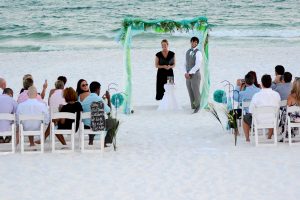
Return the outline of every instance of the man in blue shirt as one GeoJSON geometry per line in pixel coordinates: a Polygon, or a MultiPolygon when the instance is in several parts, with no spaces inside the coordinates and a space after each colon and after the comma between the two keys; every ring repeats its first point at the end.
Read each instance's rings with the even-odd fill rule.
{"type": "MultiPolygon", "coordinates": [[[[91,92],[90,95],[85,98],[84,101],[81,102],[83,110],[83,112],[90,112],[91,110],[90,106],[92,103],[93,102],[99,102],[99,101],[104,103],[104,111],[108,114],[110,113],[111,109],[110,96],[108,92],[105,93],[106,97],[108,100],[108,104],[99,96],[100,94],[101,83],[95,81],[91,83],[89,87],[91,92]]],[[[89,129],[91,124],[91,120],[89,119],[85,119],[84,121],[83,119],[84,127],[84,128],[89,129]]],[[[89,135],[89,145],[93,145],[94,135],[89,135]]]]}
{"type": "Polygon", "coordinates": [[[233,96],[234,100],[240,102],[238,103],[242,103],[244,101],[251,101],[252,98],[254,94],[260,91],[260,88],[258,88],[253,84],[254,82],[254,77],[249,73],[245,75],[245,78],[244,83],[242,83],[240,87],[239,85],[238,87],[239,83],[237,85],[233,96]]]}
{"type": "Polygon", "coordinates": [[[274,88],[272,89],[277,92],[278,92],[281,98],[281,100],[287,100],[289,94],[291,93],[292,85],[291,80],[292,82],[292,74],[290,72],[286,72],[282,75],[282,79],[280,83],[276,84],[274,88]]]}

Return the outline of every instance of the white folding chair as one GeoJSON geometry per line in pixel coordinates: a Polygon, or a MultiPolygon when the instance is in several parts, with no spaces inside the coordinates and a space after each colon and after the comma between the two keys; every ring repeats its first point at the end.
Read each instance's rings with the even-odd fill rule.
{"type": "Polygon", "coordinates": [[[11,136],[12,140],[11,138],[11,144],[12,146],[11,151],[4,151],[0,152],[0,154],[9,153],[15,153],[15,116],[14,114],[6,113],[0,113],[0,120],[6,120],[11,121],[11,130],[9,131],[0,131],[0,136],[4,137],[9,136],[11,136]]]}
{"type": "Polygon", "coordinates": [[[74,152],[75,148],[75,133],[76,117],[76,113],[64,112],[54,112],[56,113],[52,113],[51,120],[51,128],[52,146],[52,152],[74,152]],[[62,150],[56,150],[55,146],[56,140],[55,142],[56,135],[70,135],[71,139],[71,150],[66,150],[68,149],[62,150]],[[58,129],[56,128],[54,123],[53,120],[57,120],[58,119],[70,119],[75,121],[72,124],[72,128],[70,129],[58,129]]]}
{"type": "Polygon", "coordinates": [[[26,115],[20,114],[19,117],[19,121],[20,137],[21,153],[44,153],[44,125],[43,120],[44,122],[44,116],[43,114],[35,115],[26,115]],[[37,151],[36,149],[33,151],[25,151],[25,146],[24,148],[25,142],[25,136],[39,136],[40,138],[40,151],[37,151]],[[24,130],[23,123],[25,121],[40,121],[40,126],[39,130],[35,130],[33,131],[29,130],[24,130]]]}
{"type": "Polygon", "coordinates": [[[280,107],[284,107],[287,106],[287,100],[284,100],[280,101],[280,107]]]}
{"type": "Polygon", "coordinates": [[[248,109],[250,105],[250,101],[243,101],[242,104],[242,108],[241,121],[241,125],[243,123],[243,119],[245,114],[246,114],[245,110],[247,107],[248,109]]]}
{"type": "Polygon", "coordinates": [[[252,125],[251,132],[255,131],[254,132],[255,138],[255,145],[257,146],[262,144],[259,144],[259,139],[258,130],[261,129],[263,130],[263,137],[265,137],[265,129],[273,128],[273,133],[274,143],[264,143],[264,145],[277,145],[277,137],[278,117],[278,112],[279,108],[277,107],[267,106],[263,107],[256,107],[252,113],[252,125]],[[266,116],[265,120],[264,120],[261,118],[265,116],[266,116]]]}
{"type": "Polygon", "coordinates": [[[86,119],[90,119],[91,117],[91,113],[89,112],[83,112],[85,113],[81,113],[81,124],[80,128],[81,136],[81,152],[96,152],[100,151],[103,152],[104,148],[105,137],[107,132],[105,130],[103,131],[92,131],[92,129],[84,129],[84,125],[83,120],[86,119]],[[85,136],[90,134],[99,135],[100,135],[100,150],[94,149],[85,149],[85,145],[84,147],[85,141],[85,136]]]}
{"type": "Polygon", "coordinates": [[[280,102],[280,107],[278,117],[278,134],[279,136],[282,132],[283,139],[284,141],[286,130],[287,130],[286,115],[283,115],[287,113],[283,111],[287,106],[287,100],[283,100],[281,101],[280,102]],[[283,127],[284,125],[284,130],[281,130],[280,127],[282,121],[284,123],[283,127]]]}
{"type": "MultiPolygon", "coordinates": [[[[290,106],[292,107],[287,107],[287,120],[288,136],[289,144],[290,146],[295,145],[299,145],[300,143],[300,142],[296,142],[294,143],[293,144],[292,139],[291,135],[292,136],[291,132],[292,128],[298,128],[298,132],[299,132],[300,126],[300,122],[293,122],[292,123],[291,118],[289,114],[291,113],[298,112],[300,113],[300,107],[298,106],[290,106]]],[[[296,136],[295,137],[296,139],[296,136]]]]}

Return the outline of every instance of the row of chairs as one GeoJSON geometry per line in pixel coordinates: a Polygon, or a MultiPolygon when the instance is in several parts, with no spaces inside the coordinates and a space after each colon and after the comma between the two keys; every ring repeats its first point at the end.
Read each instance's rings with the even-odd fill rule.
{"type": "MultiPolygon", "coordinates": [[[[259,144],[259,130],[262,130],[263,133],[262,136],[265,137],[266,129],[271,128],[275,129],[274,130],[274,141],[271,145],[277,145],[277,140],[278,142],[277,135],[278,137],[279,120],[281,117],[285,117],[280,113],[280,109],[285,107],[286,109],[286,113],[285,128],[283,131],[283,139],[285,142],[285,136],[286,130],[288,133],[288,141],[290,146],[298,144],[300,144],[300,142],[296,142],[298,143],[292,141],[292,128],[300,128],[300,123],[295,122],[291,120],[290,115],[292,113],[296,112],[300,112],[300,107],[298,106],[293,106],[289,107],[287,106],[287,102],[288,101],[284,100],[280,102],[280,108],[274,107],[263,107],[255,108],[252,114],[252,118],[251,135],[252,137],[254,134],[255,140],[255,145],[257,146],[262,144],[259,144]],[[264,114],[269,114],[270,118],[268,121],[258,121],[259,115],[263,115],[261,114],[266,115],[264,114]]],[[[241,120],[240,124],[241,124],[243,120],[243,116],[245,112],[245,109],[249,108],[250,104],[249,100],[244,102],[242,102],[242,111],[241,120]]],[[[269,145],[268,143],[264,145],[269,145]]]]}
{"type": "MultiPolygon", "coordinates": [[[[52,140],[51,146],[52,152],[75,152],[75,138],[76,130],[75,132],[76,117],[76,113],[62,112],[51,112],[50,136],[50,140],[52,140]],[[70,137],[71,149],[56,149],[56,143],[55,136],[59,134],[70,137]],[[53,121],[56,119],[70,119],[75,121],[72,124],[72,128],[67,130],[57,130],[53,121]]],[[[19,115],[19,139],[20,143],[21,153],[44,153],[44,145],[45,147],[44,138],[44,134],[47,127],[44,123],[44,115],[19,115]],[[25,136],[40,136],[40,151],[36,151],[36,149],[33,151],[25,151],[25,136]],[[39,130],[33,131],[28,131],[24,130],[23,123],[21,123],[28,120],[33,121],[37,121],[41,122],[39,130]]],[[[106,134],[106,130],[100,131],[93,131],[90,129],[84,129],[83,120],[91,118],[91,112],[85,112],[81,113],[80,126],[78,131],[80,135],[79,137],[79,141],[81,152],[97,152],[99,151],[103,152],[104,148],[104,142],[106,134]],[[85,139],[89,134],[100,135],[100,149],[89,149],[85,148],[85,139]]],[[[7,120],[11,121],[11,131],[6,131],[0,132],[0,136],[12,136],[11,145],[11,149],[8,151],[1,151],[1,153],[16,153],[16,119],[15,114],[0,113],[0,120],[7,120]]]]}

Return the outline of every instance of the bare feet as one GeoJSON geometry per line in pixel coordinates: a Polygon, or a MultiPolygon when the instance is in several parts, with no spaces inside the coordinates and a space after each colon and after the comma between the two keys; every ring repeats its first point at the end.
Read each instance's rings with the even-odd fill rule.
{"type": "Polygon", "coordinates": [[[39,140],[35,141],[35,144],[41,144],[41,142],[42,141],[39,140]]]}

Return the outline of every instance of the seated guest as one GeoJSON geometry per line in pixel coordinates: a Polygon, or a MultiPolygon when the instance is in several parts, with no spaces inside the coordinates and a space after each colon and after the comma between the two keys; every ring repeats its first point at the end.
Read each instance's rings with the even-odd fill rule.
{"type": "MultiPolygon", "coordinates": [[[[23,114],[30,115],[38,115],[43,114],[45,118],[44,121],[45,124],[49,124],[50,119],[48,109],[45,103],[40,102],[37,98],[37,91],[35,87],[34,86],[30,86],[27,91],[28,95],[28,99],[18,105],[16,113],[18,123],[19,121],[19,115],[23,114]]],[[[35,131],[40,129],[40,126],[41,122],[37,121],[24,121],[22,123],[25,131],[35,131]]],[[[34,138],[33,136],[29,136],[29,138],[30,146],[34,146],[34,138]]]]}
{"type": "Polygon", "coordinates": [[[66,104],[65,100],[63,96],[64,83],[60,80],[57,80],[55,83],[55,91],[54,89],[53,93],[49,99],[49,106],[51,110],[55,111],[59,111],[59,107],[60,105],[64,105],[66,104]]]}
{"type": "MultiPolygon", "coordinates": [[[[38,95],[40,95],[42,99],[44,99],[46,91],[46,90],[48,86],[47,80],[45,80],[45,83],[43,85],[43,89],[41,93],[38,93],[38,95]]],[[[24,81],[28,78],[32,79],[33,81],[33,76],[31,74],[27,74],[23,76],[23,84],[24,86],[24,81]]],[[[20,92],[20,94],[26,89],[23,87],[20,92]]]]}
{"type": "MultiPolygon", "coordinates": [[[[270,75],[263,75],[261,79],[262,85],[262,89],[252,97],[249,108],[249,113],[244,116],[243,127],[247,143],[248,142],[250,141],[249,134],[252,121],[252,114],[251,114],[256,107],[270,106],[279,107],[280,103],[280,98],[279,94],[271,89],[272,80],[270,75]]],[[[269,129],[268,139],[271,139],[273,133],[273,129],[269,129]]]]}
{"type": "Polygon", "coordinates": [[[254,84],[254,77],[249,73],[245,75],[244,83],[240,85],[242,86],[240,88],[237,84],[236,88],[237,89],[235,90],[239,92],[235,92],[234,93],[233,97],[235,101],[241,102],[246,101],[250,101],[255,93],[259,92],[260,90],[260,88],[257,88],[254,84]]]}
{"type": "Polygon", "coordinates": [[[3,92],[3,91],[6,87],[6,83],[5,79],[4,79],[0,77],[0,96],[3,92]]]}
{"type": "Polygon", "coordinates": [[[300,106],[300,78],[296,77],[293,83],[291,92],[288,97],[287,100],[287,105],[290,106],[300,106]]]}
{"type": "Polygon", "coordinates": [[[275,85],[281,82],[281,77],[284,73],[285,72],[285,68],[281,65],[277,65],[275,68],[275,77],[273,81],[271,89],[272,88],[273,89],[277,86],[275,85]]]}
{"type": "MultiPolygon", "coordinates": [[[[19,95],[17,101],[19,104],[25,101],[29,98],[28,93],[28,88],[32,86],[33,86],[33,80],[30,78],[28,78],[24,80],[23,85],[24,89],[19,95]]],[[[41,102],[43,102],[42,98],[41,96],[37,94],[36,98],[41,102]]]]}
{"type": "MultiPolygon", "coordinates": [[[[287,102],[287,106],[300,106],[300,78],[298,78],[296,77],[292,85],[292,88],[290,94],[288,95],[287,102]]],[[[300,120],[300,113],[298,112],[293,112],[295,113],[290,113],[290,116],[291,120],[295,122],[300,120]]],[[[295,129],[299,129],[297,128],[292,128],[292,134],[294,133],[295,129]]],[[[288,137],[287,133],[286,136],[287,137],[288,137]]],[[[285,130],[284,128],[283,130],[285,130]]],[[[285,123],[284,124],[285,126],[285,123]]]]}
{"type": "MultiPolygon", "coordinates": [[[[62,106],[60,112],[65,112],[76,113],[76,127],[75,131],[77,132],[80,122],[80,115],[81,111],[83,111],[81,104],[77,101],[78,98],[76,93],[74,89],[71,87],[67,87],[69,88],[64,89],[63,95],[67,104],[62,106]]],[[[57,124],[58,125],[57,129],[70,129],[72,128],[72,124],[74,121],[75,120],[67,119],[60,119],[57,124]]],[[[58,136],[60,140],[63,145],[66,145],[65,139],[64,139],[63,135],[59,135],[61,136],[58,136]]]]}
{"type": "MultiPolygon", "coordinates": [[[[65,76],[59,76],[57,79],[57,80],[62,81],[64,86],[66,85],[67,79],[65,76]]],[[[51,89],[49,93],[49,100],[52,94],[53,94],[56,89],[56,88],[52,89],[51,89]]],[[[62,89],[64,89],[63,87],[62,89]]]]}
{"type": "MultiPolygon", "coordinates": [[[[99,97],[100,93],[101,84],[98,82],[92,82],[90,85],[90,95],[85,98],[81,103],[83,108],[83,112],[90,112],[91,110],[91,108],[90,107],[93,102],[99,102],[99,101],[104,103],[104,109],[106,113],[110,113],[111,109],[110,100],[110,96],[108,92],[106,93],[106,97],[108,100],[108,106],[103,99],[104,98],[99,97]]],[[[86,119],[85,121],[84,119],[84,127],[85,129],[89,129],[90,127],[91,121],[90,119],[86,119]]],[[[94,135],[89,135],[89,145],[93,145],[94,135]]]]}
{"type": "Polygon", "coordinates": [[[76,94],[77,92],[79,102],[81,102],[90,94],[87,81],[83,79],[80,79],[77,84],[76,94]]]}
{"type": "MultiPolygon", "coordinates": [[[[3,94],[0,95],[0,113],[7,113],[14,114],[16,111],[17,107],[17,103],[13,98],[13,90],[9,88],[5,88],[3,91],[3,94]]],[[[0,120],[0,132],[9,131],[11,131],[11,122],[6,120],[0,120]]],[[[11,136],[8,136],[4,139],[1,135],[0,139],[0,143],[9,143],[11,140],[11,136]]]]}
{"type": "Polygon", "coordinates": [[[292,82],[291,84],[292,78],[292,74],[289,72],[285,72],[283,75],[280,83],[276,84],[274,88],[272,89],[277,92],[278,92],[281,98],[281,100],[287,100],[289,94],[290,94],[292,87],[292,82]]]}

